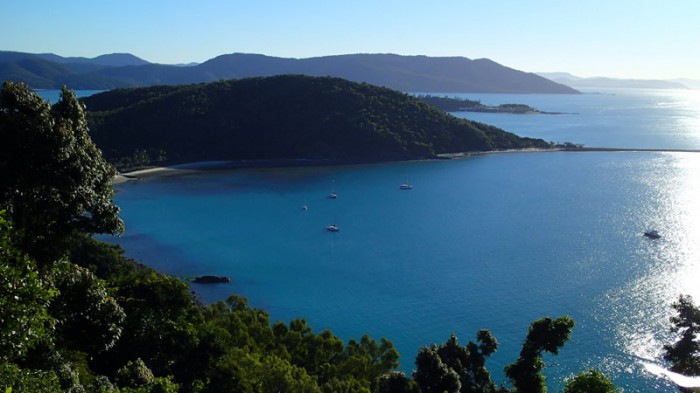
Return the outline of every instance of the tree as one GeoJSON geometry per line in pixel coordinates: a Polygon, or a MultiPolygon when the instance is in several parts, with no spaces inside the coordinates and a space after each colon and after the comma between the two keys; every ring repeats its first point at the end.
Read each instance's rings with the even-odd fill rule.
{"type": "Polygon", "coordinates": [[[343,352],[343,356],[336,360],[338,367],[344,374],[349,375],[357,379],[368,379],[374,386],[380,376],[393,370],[398,366],[399,353],[390,341],[385,338],[381,338],[379,343],[368,335],[363,335],[359,342],[353,339],[349,340],[343,352]]]}
{"type": "Polygon", "coordinates": [[[541,355],[543,351],[556,354],[569,338],[575,322],[567,316],[563,316],[555,320],[548,318],[539,319],[531,324],[519,357],[516,362],[505,367],[505,373],[512,382],[516,392],[543,393],[547,391],[545,383],[546,379],[542,372],[544,365],[541,355]]]}
{"type": "Polygon", "coordinates": [[[11,243],[13,232],[12,226],[4,217],[4,212],[0,210],[0,363],[13,360],[17,357],[25,354],[28,349],[41,340],[46,339],[50,336],[53,321],[46,309],[54,293],[40,277],[32,260],[14,247],[11,243]]]}
{"type": "Polygon", "coordinates": [[[114,297],[126,316],[120,324],[122,329],[120,338],[111,349],[95,355],[95,369],[106,374],[129,361],[140,357],[156,376],[178,375],[187,368],[188,358],[198,343],[196,327],[202,322],[201,309],[191,295],[187,284],[173,277],[158,274],[149,270],[141,270],[114,279],[109,283],[115,287],[114,297]]]}
{"type": "Polygon", "coordinates": [[[416,359],[417,368],[414,377],[423,390],[430,389],[439,391],[453,386],[451,379],[454,374],[458,377],[458,386],[457,390],[461,393],[489,393],[498,391],[485,366],[486,358],[495,352],[499,344],[490,332],[482,329],[477,332],[477,344],[471,341],[465,346],[459,345],[457,338],[454,334],[443,344],[438,347],[423,348],[416,359]]]}
{"type": "Polygon", "coordinates": [[[413,374],[413,378],[419,384],[422,393],[455,393],[459,392],[461,387],[459,375],[452,369],[447,366],[442,360],[438,352],[438,347],[434,344],[431,348],[425,347],[421,348],[416,358],[416,369],[413,374]]]}
{"type": "Polygon", "coordinates": [[[103,158],[101,152],[90,139],[83,104],[78,101],[74,92],[63,88],[58,102],[52,107],[23,84],[5,82],[0,93],[0,166],[0,208],[7,211],[18,232],[18,247],[44,265],[49,264],[65,254],[65,241],[76,231],[91,233],[120,233],[124,225],[118,217],[118,208],[112,201],[113,191],[111,183],[116,171],[103,158]]]}
{"type": "Polygon", "coordinates": [[[438,353],[442,361],[459,375],[461,387],[460,392],[464,393],[477,392],[494,392],[496,388],[485,365],[486,358],[495,352],[498,346],[498,342],[488,330],[483,329],[478,331],[477,338],[479,345],[471,341],[465,346],[459,346],[456,335],[452,335],[445,344],[441,345],[438,349],[438,353]]]}
{"type": "Polygon", "coordinates": [[[128,361],[124,366],[117,370],[115,379],[120,386],[127,387],[134,387],[146,385],[154,381],[154,377],[152,372],[140,358],[135,359],[137,360],[128,361]]]}
{"type": "Polygon", "coordinates": [[[665,353],[663,358],[671,362],[670,370],[679,373],[686,375],[700,375],[700,343],[698,339],[698,334],[700,331],[700,309],[694,305],[692,297],[681,295],[678,301],[672,304],[678,315],[670,318],[672,324],[671,331],[679,335],[678,340],[673,344],[664,346],[665,353]]]}
{"type": "Polygon", "coordinates": [[[603,373],[597,370],[592,369],[587,371],[580,373],[572,378],[566,380],[564,387],[564,393],[614,393],[618,391],[610,379],[603,373]]]}
{"type": "Polygon", "coordinates": [[[378,393],[420,393],[418,385],[413,381],[407,377],[406,377],[404,373],[396,371],[392,371],[381,376],[378,382],[378,393]]]}
{"type": "Polygon", "coordinates": [[[34,393],[38,392],[45,393],[60,393],[64,392],[59,383],[58,378],[54,372],[50,371],[20,369],[17,365],[0,362],[0,391],[14,393],[34,393]]]}
{"type": "Polygon", "coordinates": [[[72,264],[67,263],[58,265],[52,278],[58,291],[58,295],[52,303],[49,311],[57,320],[56,332],[57,339],[62,346],[81,350],[91,355],[112,348],[121,335],[123,322],[125,318],[124,312],[113,297],[109,296],[104,283],[88,270],[72,264]]]}
{"type": "Polygon", "coordinates": [[[316,381],[303,368],[295,366],[273,355],[267,355],[238,348],[231,348],[229,353],[216,359],[214,365],[209,372],[208,378],[209,382],[203,391],[207,393],[250,392],[272,393],[277,392],[298,392],[321,393],[316,381]]]}

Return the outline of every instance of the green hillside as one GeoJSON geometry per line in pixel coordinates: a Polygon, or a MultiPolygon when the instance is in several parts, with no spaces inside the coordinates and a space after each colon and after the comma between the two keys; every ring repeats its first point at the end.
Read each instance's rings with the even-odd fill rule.
{"type": "Polygon", "coordinates": [[[550,147],[548,143],[538,139],[522,138],[494,127],[457,118],[428,105],[409,95],[385,88],[352,82],[337,78],[285,75],[263,78],[253,78],[204,84],[114,90],[85,98],[92,138],[112,162],[128,163],[131,156],[143,161],[144,151],[152,159],[165,157],[167,162],[214,160],[263,160],[310,159],[348,161],[378,161],[427,158],[443,153],[537,147],[550,147]]]}

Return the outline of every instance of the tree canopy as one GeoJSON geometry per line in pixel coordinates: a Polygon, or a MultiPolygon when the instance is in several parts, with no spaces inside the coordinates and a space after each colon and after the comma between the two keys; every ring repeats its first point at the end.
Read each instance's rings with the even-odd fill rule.
{"type": "Polygon", "coordinates": [[[568,316],[563,316],[554,320],[547,317],[537,320],[530,325],[528,334],[523,344],[519,358],[512,364],[505,368],[506,375],[512,382],[516,392],[541,393],[546,393],[546,378],[542,373],[544,362],[541,356],[544,351],[557,355],[558,351],[569,339],[575,322],[568,316]]]}
{"type": "Polygon", "coordinates": [[[671,362],[670,370],[682,374],[692,376],[696,376],[700,375],[700,342],[698,338],[700,331],[700,308],[696,307],[691,296],[683,295],[672,305],[677,314],[670,319],[672,324],[671,331],[677,334],[678,338],[676,342],[672,344],[664,346],[665,353],[664,358],[671,362]]]}
{"type": "Polygon", "coordinates": [[[598,370],[591,369],[578,374],[571,378],[566,380],[564,387],[564,393],[616,393],[618,390],[609,378],[604,374],[598,370]]]}
{"type": "Polygon", "coordinates": [[[113,189],[110,185],[116,171],[103,158],[100,150],[94,145],[88,133],[83,104],[78,101],[74,93],[64,87],[58,102],[52,106],[43,100],[25,85],[5,82],[0,93],[0,171],[0,209],[5,209],[16,229],[19,247],[43,264],[49,263],[60,256],[64,240],[75,232],[100,233],[115,233],[122,230],[123,224],[117,215],[119,210],[112,200],[113,189]]]}
{"type": "Polygon", "coordinates": [[[337,78],[284,75],[272,77],[244,79],[203,84],[114,90],[85,98],[93,138],[112,162],[123,163],[164,160],[172,162],[214,160],[253,160],[304,159],[381,161],[433,157],[437,154],[444,153],[550,146],[540,139],[522,138],[494,127],[457,118],[404,93],[363,83],[357,83],[337,78]]]}
{"type": "Polygon", "coordinates": [[[0,362],[11,360],[26,353],[33,345],[51,334],[51,319],[46,309],[54,293],[45,284],[39,274],[33,260],[12,245],[11,239],[13,228],[5,218],[5,212],[0,210],[0,362]]]}

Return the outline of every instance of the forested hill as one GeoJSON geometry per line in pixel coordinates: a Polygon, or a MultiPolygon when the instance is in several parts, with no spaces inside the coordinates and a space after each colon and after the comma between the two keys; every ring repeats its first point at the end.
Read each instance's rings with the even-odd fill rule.
{"type": "Polygon", "coordinates": [[[475,92],[486,93],[575,94],[579,92],[565,85],[557,83],[535,74],[513,69],[488,59],[471,59],[463,57],[404,56],[393,54],[350,54],[299,59],[274,57],[257,54],[238,53],[222,55],[199,64],[184,66],[153,64],[129,54],[104,55],[93,59],[62,57],[50,54],[38,54],[0,51],[0,81],[6,80],[26,83],[34,89],[58,89],[65,85],[75,89],[92,89],[105,90],[120,88],[212,82],[222,80],[290,74],[298,74],[312,76],[334,76],[358,82],[365,82],[406,92],[475,92]]]}
{"type": "Polygon", "coordinates": [[[457,118],[398,91],[334,78],[285,75],[201,84],[114,90],[85,98],[92,138],[113,163],[129,164],[130,158],[138,164],[146,152],[152,160],[165,157],[167,162],[223,160],[322,159],[356,161],[396,160],[433,157],[440,153],[538,147],[549,147],[548,143],[538,139],[522,138],[494,127],[457,118]]]}

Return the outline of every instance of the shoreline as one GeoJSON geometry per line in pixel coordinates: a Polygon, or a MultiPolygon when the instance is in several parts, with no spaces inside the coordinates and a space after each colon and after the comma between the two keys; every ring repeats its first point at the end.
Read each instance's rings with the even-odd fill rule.
{"type": "MultiPolygon", "coordinates": [[[[192,162],[163,166],[156,166],[117,174],[113,179],[112,184],[115,185],[152,178],[190,174],[220,170],[247,168],[266,168],[308,166],[326,166],[347,165],[401,161],[405,160],[347,160],[325,159],[281,159],[279,160],[225,160],[192,162]]],[[[562,152],[648,152],[671,153],[700,153],[700,150],[690,149],[665,149],[631,148],[580,147],[575,149],[557,148],[549,149],[535,148],[449,153],[437,154],[434,158],[418,159],[414,161],[437,159],[459,159],[484,155],[495,154],[530,153],[562,152]]]]}

